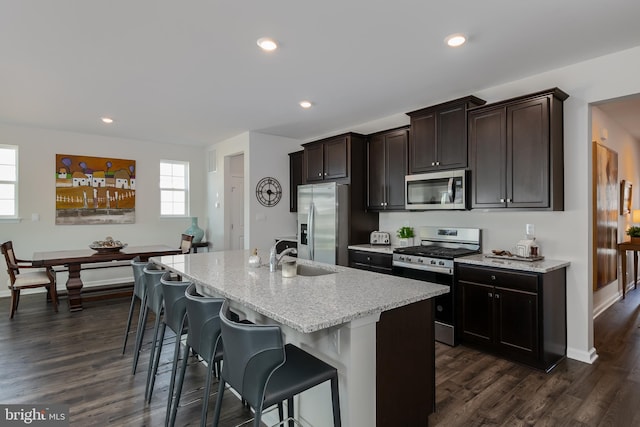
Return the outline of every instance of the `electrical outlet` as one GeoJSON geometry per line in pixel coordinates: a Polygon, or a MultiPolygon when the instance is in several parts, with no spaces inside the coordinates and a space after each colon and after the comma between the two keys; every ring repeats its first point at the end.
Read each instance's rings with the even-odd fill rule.
{"type": "Polygon", "coordinates": [[[534,224],[526,224],[526,235],[529,236],[535,236],[535,228],[534,224]]]}

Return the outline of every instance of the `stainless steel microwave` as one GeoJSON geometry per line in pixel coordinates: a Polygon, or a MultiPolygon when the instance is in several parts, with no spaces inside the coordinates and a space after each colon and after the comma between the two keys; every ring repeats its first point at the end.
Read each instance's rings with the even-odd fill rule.
{"type": "Polygon", "coordinates": [[[411,175],[405,175],[405,206],[407,210],[463,210],[468,209],[468,192],[469,172],[466,170],[452,170],[446,171],[411,175]]]}

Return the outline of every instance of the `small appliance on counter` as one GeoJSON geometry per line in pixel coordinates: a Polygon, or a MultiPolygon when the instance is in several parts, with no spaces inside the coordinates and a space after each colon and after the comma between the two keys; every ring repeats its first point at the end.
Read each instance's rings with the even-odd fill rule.
{"type": "Polygon", "coordinates": [[[391,243],[390,233],[389,232],[379,231],[373,231],[370,235],[370,244],[373,245],[390,245],[391,243]]]}

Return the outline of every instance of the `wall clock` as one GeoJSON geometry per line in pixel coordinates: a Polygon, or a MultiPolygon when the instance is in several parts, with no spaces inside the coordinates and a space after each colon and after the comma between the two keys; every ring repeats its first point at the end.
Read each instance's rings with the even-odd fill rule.
{"type": "Polygon", "coordinates": [[[282,196],[282,189],[281,185],[278,180],[272,177],[265,177],[260,180],[257,184],[256,189],[256,195],[257,199],[263,206],[270,207],[275,206],[280,200],[282,196]]]}

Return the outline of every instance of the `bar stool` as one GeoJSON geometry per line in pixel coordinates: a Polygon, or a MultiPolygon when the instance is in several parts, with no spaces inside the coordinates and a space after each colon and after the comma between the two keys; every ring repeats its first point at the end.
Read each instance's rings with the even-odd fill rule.
{"type": "MultiPolygon", "coordinates": [[[[141,318],[139,322],[139,333],[136,334],[136,349],[134,356],[132,374],[135,374],[137,367],[149,311],[153,312],[156,318],[156,325],[159,321],[162,309],[162,290],[160,280],[165,271],[154,264],[149,263],[143,269],[145,277],[144,280],[146,292],[141,313],[141,318]]],[[[153,358],[153,353],[155,341],[157,334],[157,326],[154,325],[154,338],[152,339],[151,356],[153,358]]]]}
{"type": "Polygon", "coordinates": [[[228,301],[224,302],[220,312],[221,335],[224,343],[223,352],[224,361],[220,378],[217,400],[214,416],[214,427],[218,426],[225,386],[227,382],[255,411],[254,426],[259,427],[264,409],[278,403],[281,423],[282,419],[281,402],[287,400],[289,425],[293,425],[293,397],[298,394],[326,381],[331,382],[334,427],[341,427],[337,369],[295,346],[290,344],[284,345],[280,327],[276,325],[258,325],[232,322],[228,301]]]}
{"type": "Polygon", "coordinates": [[[215,365],[219,365],[223,355],[222,349],[223,345],[220,339],[220,323],[219,319],[220,309],[224,301],[223,298],[206,297],[197,293],[195,284],[191,284],[185,292],[188,329],[186,345],[183,354],[179,374],[177,379],[175,395],[170,401],[167,410],[167,418],[165,425],[174,426],[183,385],[189,353],[192,349],[201,357],[208,367],[205,382],[201,420],[201,426],[206,426],[207,411],[212,377],[215,365]]]}
{"type": "Polygon", "coordinates": [[[181,340],[181,336],[186,332],[186,302],[185,291],[192,282],[175,280],[171,273],[167,271],[162,275],[160,279],[162,290],[162,297],[163,312],[162,316],[157,316],[157,320],[161,318],[159,334],[153,344],[152,358],[150,358],[145,394],[146,400],[150,403],[153,391],[160,358],[163,346],[165,333],[167,326],[174,332],[176,338],[173,358],[171,379],[169,389],[169,405],[173,392],[176,372],[181,340]]]}
{"type": "MultiPolygon", "coordinates": [[[[137,302],[140,302],[139,323],[140,321],[143,308],[142,307],[146,293],[146,288],[144,282],[144,268],[147,264],[147,262],[141,262],[139,255],[130,261],[133,269],[134,287],[127,322],[122,350],[123,355],[125,352],[131,325],[134,310],[137,302]]],[[[140,325],[138,324],[138,328],[135,333],[139,332],[140,325]]]]}

